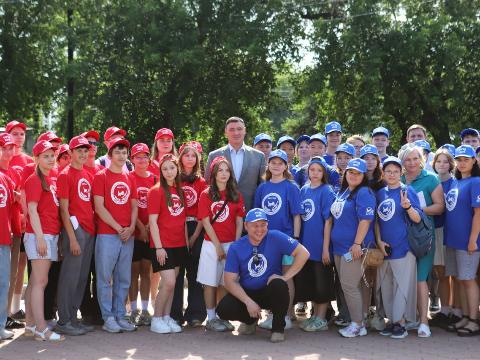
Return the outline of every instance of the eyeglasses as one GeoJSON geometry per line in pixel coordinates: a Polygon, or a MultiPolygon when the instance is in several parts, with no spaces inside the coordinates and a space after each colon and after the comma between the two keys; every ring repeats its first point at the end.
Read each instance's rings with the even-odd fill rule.
{"type": "Polygon", "coordinates": [[[260,259],[258,255],[258,249],[255,245],[253,248],[253,263],[256,267],[260,262],[260,259]]]}
{"type": "Polygon", "coordinates": [[[98,146],[98,142],[96,141],[88,141],[89,144],[94,146],[98,146]]]}

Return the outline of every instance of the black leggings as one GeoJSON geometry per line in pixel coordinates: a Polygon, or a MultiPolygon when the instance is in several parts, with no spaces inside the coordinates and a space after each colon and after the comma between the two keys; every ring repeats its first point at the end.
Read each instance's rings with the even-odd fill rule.
{"type": "MultiPolygon", "coordinates": [[[[273,279],[270,283],[263,288],[258,290],[245,290],[248,296],[254,301],[263,309],[271,310],[273,315],[272,332],[276,332],[283,333],[285,325],[285,317],[287,313],[289,305],[289,293],[287,283],[281,279],[273,279]]],[[[247,324],[251,324],[257,321],[258,319],[250,317],[246,305],[231,294],[227,294],[220,302],[216,310],[217,314],[221,319],[228,320],[239,321],[247,324]]]]}

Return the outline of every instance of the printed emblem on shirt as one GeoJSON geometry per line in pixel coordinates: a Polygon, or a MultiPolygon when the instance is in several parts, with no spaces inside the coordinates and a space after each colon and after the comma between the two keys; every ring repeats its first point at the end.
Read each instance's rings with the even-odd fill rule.
{"type": "MultiPolygon", "coordinates": [[[[212,203],[211,208],[212,217],[216,216],[216,215],[221,209],[223,205],[224,201],[220,201],[212,203]]],[[[216,222],[219,223],[223,222],[228,218],[229,214],[229,206],[227,205],[222,212],[217,218],[216,222]]]]}
{"type": "Polygon", "coordinates": [[[84,178],[81,178],[78,182],[78,188],[77,186],[78,194],[79,198],[84,201],[89,202],[91,198],[91,186],[89,182],[84,178]]]}
{"type": "Polygon", "coordinates": [[[197,193],[194,188],[193,188],[189,186],[183,186],[184,196],[186,203],[187,207],[192,207],[197,201],[197,193]]]}
{"type": "Polygon", "coordinates": [[[3,184],[0,184],[0,208],[2,208],[6,206],[8,198],[8,194],[7,190],[3,184]]]}
{"type": "Polygon", "coordinates": [[[56,194],[56,186],[52,184],[50,185],[50,189],[53,199],[53,200],[57,207],[59,206],[59,202],[56,194]]]}
{"type": "Polygon", "coordinates": [[[126,204],[129,198],[130,194],[130,189],[128,185],[124,182],[120,181],[114,183],[111,189],[111,198],[114,203],[118,205],[122,205],[126,204]]]}
{"type": "Polygon", "coordinates": [[[311,219],[315,212],[315,205],[312,199],[307,199],[303,201],[301,205],[304,213],[301,215],[303,220],[303,221],[307,221],[311,219]]]}
{"type": "Polygon", "coordinates": [[[137,187],[137,199],[138,207],[144,209],[148,208],[147,207],[147,196],[149,189],[146,187],[137,187]]]}
{"type": "Polygon", "coordinates": [[[177,216],[181,214],[183,210],[183,205],[182,207],[181,201],[179,196],[175,194],[171,194],[171,201],[172,205],[170,206],[168,206],[169,211],[172,216],[177,216]]]}
{"type": "Polygon", "coordinates": [[[269,193],[263,198],[262,203],[262,207],[267,214],[268,215],[273,215],[277,213],[280,209],[282,205],[282,200],[279,194],[275,193],[269,193]]]}
{"type": "Polygon", "coordinates": [[[335,200],[331,207],[331,212],[333,216],[337,219],[339,219],[341,216],[343,212],[343,209],[345,204],[345,200],[339,199],[337,200],[335,200]]]}
{"type": "Polygon", "coordinates": [[[262,276],[266,271],[267,270],[268,262],[266,258],[263,254],[257,254],[255,257],[255,255],[251,257],[248,263],[248,269],[250,276],[255,278],[258,277],[262,276]]]}
{"type": "Polygon", "coordinates": [[[384,221],[388,221],[392,218],[395,213],[396,205],[395,206],[395,201],[392,199],[386,199],[380,203],[378,207],[377,212],[378,216],[384,221]]]}
{"type": "Polygon", "coordinates": [[[453,188],[455,189],[451,189],[445,196],[446,207],[448,211],[453,211],[456,205],[458,197],[458,188],[453,188]]]}

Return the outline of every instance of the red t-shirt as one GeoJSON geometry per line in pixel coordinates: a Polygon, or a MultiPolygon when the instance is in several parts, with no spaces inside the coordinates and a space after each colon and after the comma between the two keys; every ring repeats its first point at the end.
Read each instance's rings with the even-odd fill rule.
{"type": "Polygon", "coordinates": [[[94,236],[95,232],[93,201],[91,196],[91,192],[93,180],[93,176],[85,169],[79,170],[67,165],[64,170],[59,175],[57,181],[57,187],[58,197],[61,199],[69,199],[69,209],[68,209],[70,216],[75,216],[82,228],[90,234],[94,236]]]}
{"type": "Polygon", "coordinates": [[[19,166],[22,168],[24,168],[27,164],[34,163],[33,159],[28,155],[24,153],[19,153],[21,154],[15,155],[13,156],[10,162],[10,166],[19,166]]]}
{"type": "MultiPolygon", "coordinates": [[[[28,163],[23,169],[22,175],[21,177],[20,188],[24,188],[25,187],[25,183],[30,176],[35,172],[35,163],[28,163]]],[[[56,179],[58,175],[58,169],[56,165],[50,170],[50,174],[49,177],[50,177],[56,181],[56,179]]]]}
{"type": "Polygon", "coordinates": [[[84,169],[88,171],[92,176],[96,175],[98,172],[104,169],[105,169],[105,167],[101,165],[97,164],[96,163],[94,167],[91,167],[84,165],[84,169]]]}
{"type": "MultiPolygon", "coordinates": [[[[148,218],[147,201],[148,192],[155,183],[156,178],[153,174],[149,172],[147,177],[141,177],[134,172],[130,172],[129,176],[134,178],[136,185],[137,193],[138,215],[138,219],[145,225],[147,225],[149,220],[148,218]]],[[[139,236],[140,234],[136,228],[135,236],[139,236]]]]}
{"type": "Polygon", "coordinates": [[[193,183],[182,182],[182,187],[184,194],[186,205],[186,213],[187,217],[197,217],[198,208],[198,204],[200,195],[208,186],[204,178],[199,176],[193,183]]]}
{"type": "MultiPolygon", "coordinates": [[[[11,198],[12,204],[10,209],[12,213],[11,214],[11,230],[14,236],[20,237],[22,232],[22,213],[21,204],[18,202],[16,202],[14,197],[11,198]]],[[[22,172],[22,168],[18,166],[11,166],[7,169],[1,169],[0,167],[0,172],[7,176],[11,181],[13,186],[13,190],[19,190],[21,180],[22,172]]],[[[12,191],[12,196],[14,196],[13,193],[12,191]]]]}
{"type": "MultiPolygon", "coordinates": [[[[234,241],[236,236],[236,217],[245,217],[245,210],[243,198],[239,192],[239,199],[237,203],[232,202],[228,202],[225,208],[212,226],[217,236],[218,240],[222,243],[226,243],[234,241]]],[[[199,221],[200,221],[208,216],[211,221],[217,213],[221,209],[226,198],[226,191],[220,191],[221,200],[213,203],[208,194],[208,188],[201,193],[198,208],[198,212],[197,216],[199,221]]],[[[207,233],[205,231],[205,240],[210,240],[207,233]]]]}
{"type": "MultiPolygon", "coordinates": [[[[124,172],[120,173],[114,173],[108,169],[104,169],[95,175],[93,185],[92,194],[104,197],[104,205],[106,209],[110,213],[117,223],[123,227],[127,227],[131,225],[132,199],[137,199],[136,187],[134,179],[129,177],[128,173],[124,172]]],[[[97,234],[119,234],[111,226],[107,224],[98,216],[98,223],[97,234]]]]}
{"type": "MultiPolygon", "coordinates": [[[[162,247],[167,248],[174,248],[186,246],[185,230],[186,214],[180,200],[175,187],[170,187],[169,189],[171,194],[172,206],[167,206],[165,194],[163,188],[159,186],[154,186],[148,193],[148,197],[147,202],[149,215],[155,214],[159,214],[157,222],[159,230],[162,247]]],[[[155,247],[152,237],[150,240],[150,247],[153,248],[155,247]]]]}
{"type": "MultiPolygon", "coordinates": [[[[41,184],[41,181],[37,174],[32,174],[25,183],[25,188],[27,207],[30,202],[34,202],[38,203],[37,209],[43,233],[51,235],[59,235],[61,227],[59,211],[59,204],[56,192],[56,179],[50,176],[45,176],[45,179],[51,191],[44,191],[41,184]]],[[[26,232],[30,233],[34,233],[29,216],[27,216],[27,225],[26,232]]]]}
{"type": "Polygon", "coordinates": [[[14,184],[12,180],[7,176],[0,172],[0,245],[11,245],[11,234],[12,230],[11,225],[11,220],[14,215],[12,211],[12,208],[14,200],[13,194],[14,184]]]}

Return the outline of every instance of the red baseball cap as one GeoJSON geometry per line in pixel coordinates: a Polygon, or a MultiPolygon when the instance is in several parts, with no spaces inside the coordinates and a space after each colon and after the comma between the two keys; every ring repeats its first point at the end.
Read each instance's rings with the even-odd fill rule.
{"type": "Polygon", "coordinates": [[[131,156],[132,158],[136,155],[140,153],[143,153],[150,154],[150,152],[148,146],[144,143],[138,143],[134,145],[133,145],[131,149],[131,156]]]}
{"type": "Polygon", "coordinates": [[[166,136],[172,139],[174,139],[174,137],[173,133],[170,129],[166,128],[162,128],[158,130],[155,137],[155,141],[162,137],[162,136],[166,136]]]}
{"type": "Polygon", "coordinates": [[[122,136],[126,136],[126,131],[115,126],[112,126],[107,129],[104,134],[104,140],[107,141],[114,135],[116,134],[120,134],[122,136]]]}
{"type": "Polygon", "coordinates": [[[215,165],[221,162],[225,162],[228,163],[228,161],[225,157],[221,156],[219,156],[215,158],[214,159],[210,165],[210,175],[213,171],[213,169],[215,165]]]}
{"type": "Polygon", "coordinates": [[[8,122],[5,128],[5,130],[8,134],[13,128],[17,127],[19,127],[22,128],[25,132],[27,127],[24,123],[23,123],[15,120],[8,122]]]}
{"type": "Polygon", "coordinates": [[[128,148],[130,148],[130,144],[128,140],[124,139],[122,139],[118,138],[109,143],[108,152],[110,154],[112,148],[117,145],[123,145],[127,147],[128,148]]]}
{"type": "Polygon", "coordinates": [[[43,153],[47,151],[47,150],[54,149],[53,145],[48,141],[44,140],[40,140],[42,141],[38,141],[34,146],[33,145],[32,152],[34,156],[38,156],[43,153]]]}
{"type": "Polygon", "coordinates": [[[58,137],[55,133],[51,131],[48,131],[42,134],[37,138],[37,142],[44,141],[50,141],[48,142],[55,141],[62,142],[62,138],[58,137]]]}
{"type": "Polygon", "coordinates": [[[201,154],[203,150],[202,147],[202,146],[199,142],[195,141],[189,141],[189,142],[182,144],[179,149],[179,153],[181,153],[184,149],[184,148],[188,146],[193,148],[198,152],[201,154]]]}
{"type": "Polygon", "coordinates": [[[16,147],[15,141],[14,143],[13,138],[9,133],[5,132],[4,133],[0,133],[0,147],[2,147],[10,145],[15,145],[16,147]]]}
{"type": "Polygon", "coordinates": [[[59,151],[57,157],[57,158],[63,154],[63,153],[68,152],[69,148],[69,145],[67,144],[63,144],[59,147],[59,151]]]}
{"type": "Polygon", "coordinates": [[[100,140],[100,136],[98,132],[94,130],[90,130],[86,132],[85,132],[79,135],[86,138],[90,137],[95,138],[97,142],[100,140]]]}
{"type": "Polygon", "coordinates": [[[85,147],[89,149],[92,147],[86,138],[87,137],[81,136],[75,136],[70,140],[69,145],[68,145],[71,150],[81,147],[85,147]]]}

